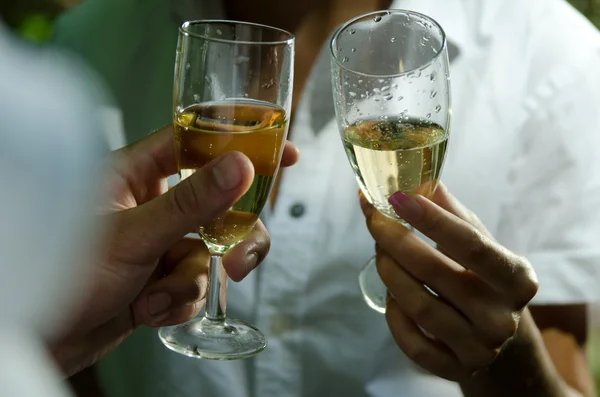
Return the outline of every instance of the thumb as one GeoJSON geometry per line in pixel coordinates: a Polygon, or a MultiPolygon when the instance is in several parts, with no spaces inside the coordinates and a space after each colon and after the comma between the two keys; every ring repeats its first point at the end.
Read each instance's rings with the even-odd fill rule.
{"type": "Polygon", "coordinates": [[[204,166],[164,194],[138,207],[128,210],[126,240],[132,242],[130,248],[136,250],[139,254],[138,258],[142,261],[149,260],[154,260],[168,249],[177,241],[187,234],[210,221],[231,207],[251,186],[254,175],[254,169],[250,160],[240,152],[228,152],[204,166]]]}

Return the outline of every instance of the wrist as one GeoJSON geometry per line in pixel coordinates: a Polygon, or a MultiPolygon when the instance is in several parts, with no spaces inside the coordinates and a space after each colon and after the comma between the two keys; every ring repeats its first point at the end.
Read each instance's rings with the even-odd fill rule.
{"type": "Polygon", "coordinates": [[[471,378],[460,383],[463,392],[466,397],[484,396],[489,397],[499,397],[520,395],[553,397],[566,396],[572,395],[553,365],[545,348],[541,334],[534,321],[527,307],[522,315],[519,327],[514,337],[507,342],[497,359],[486,368],[478,372],[471,378]]]}

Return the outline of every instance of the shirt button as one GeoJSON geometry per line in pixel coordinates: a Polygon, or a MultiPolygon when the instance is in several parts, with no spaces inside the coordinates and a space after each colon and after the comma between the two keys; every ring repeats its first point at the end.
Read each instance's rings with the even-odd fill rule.
{"type": "Polygon", "coordinates": [[[305,206],[301,203],[297,203],[290,207],[290,215],[294,218],[299,218],[303,216],[305,212],[305,206]]]}

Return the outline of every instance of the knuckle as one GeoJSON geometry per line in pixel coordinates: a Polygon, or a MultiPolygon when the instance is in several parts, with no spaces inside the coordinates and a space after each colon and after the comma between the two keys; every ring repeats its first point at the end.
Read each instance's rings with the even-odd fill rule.
{"type": "Polygon", "coordinates": [[[434,314],[434,312],[431,304],[429,304],[428,300],[421,298],[417,304],[410,305],[410,315],[416,323],[421,323],[426,321],[429,322],[434,314]]]}
{"type": "Polygon", "coordinates": [[[526,258],[520,257],[515,266],[513,273],[517,284],[516,293],[518,307],[521,308],[527,305],[531,300],[537,294],[539,287],[537,276],[533,267],[526,258]]]}
{"type": "Polygon", "coordinates": [[[488,238],[480,232],[476,230],[472,230],[471,234],[468,238],[468,243],[469,247],[468,251],[466,255],[468,260],[474,263],[480,263],[485,261],[489,258],[490,250],[491,252],[490,242],[488,238]]]}
{"type": "Polygon", "coordinates": [[[428,349],[423,344],[411,344],[405,347],[404,351],[408,358],[414,362],[420,365],[425,365],[432,360],[432,356],[428,349]]]}
{"type": "Polygon", "coordinates": [[[489,366],[497,357],[499,353],[499,349],[492,349],[483,347],[478,350],[477,354],[471,357],[464,365],[468,370],[469,373],[472,374],[481,370],[489,366]]]}
{"type": "Polygon", "coordinates": [[[424,214],[423,218],[420,223],[421,223],[421,228],[423,232],[429,232],[438,230],[440,227],[441,217],[437,214],[436,214],[431,211],[429,211],[424,214]]]}
{"type": "Polygon", "coordinates": [[[487,325],[487,339],[491,347],[496,348],[505,344],[508,340],[514,336],[517,331],[518,325],[518,321],[512,313],[503,313],[501,314],[496,314],[488,316],[486,323],[487,325]]]}
{"type": "Polygon", "coordinates": [[[379,275],[383,282],[387,284],[387,283],[393,276],[393,266],[390,259],[388,255],[384,253],[379,249],[376,255],[376,267],[379,275]]]}
{"type": "Polygon", "coordinates": [[[172,213],[180,215],[187,215],[195,213],[196,209],[200,208],[201,202],[199,193],[188,178],[179,183],[176,188],[172,189],[172,193],[170,196],[169,207],[172,213]]]}
{"type": "Polygon", "coordinates": [[[200,277],[197,277],[193,280],[189,280],[186,284],[185,293],[185,297],[187,301],[186,303],[197,302],[204,298],[205,292],[204,287],[203,289],[203,284],[200,277]]]}

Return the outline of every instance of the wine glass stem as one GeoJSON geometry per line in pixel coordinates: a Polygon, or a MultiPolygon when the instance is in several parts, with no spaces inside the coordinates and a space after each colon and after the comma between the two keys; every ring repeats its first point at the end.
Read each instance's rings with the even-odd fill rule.
{"type": "Polygon", "coordinates": [[[222,255],[211,255],[208,275],[209,285],[208,283],[207,297],[204,317],[211,321],[221,322],[225,320],[226,314],[226,299],[227,275],[222,263],[222,255]]]}

